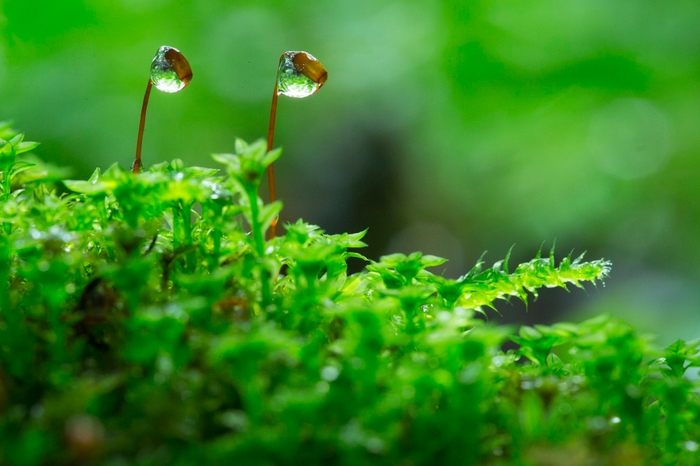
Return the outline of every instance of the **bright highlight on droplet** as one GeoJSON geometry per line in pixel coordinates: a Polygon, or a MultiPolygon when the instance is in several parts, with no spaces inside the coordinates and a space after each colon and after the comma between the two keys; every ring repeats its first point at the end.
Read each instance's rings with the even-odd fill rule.
{"type": "Polygon", "coordinates": [[[187,60],[178,49],[167,46],[161,46],[158,50],[151,64],[150,78],[154,86],[159,90],[170,93],[178,92],[188,85],[192,77],[192,70],[187,60]]]}
{"type": "Polygon", "coordinates": [[[327,72],[321,63],[312,55],[302,51],[288,51],[283,54],[280,60],[278,72],[277,92],[288,97],[299,98],[303,98],[311,95],[321,88],[327,79],[327,72]]]}

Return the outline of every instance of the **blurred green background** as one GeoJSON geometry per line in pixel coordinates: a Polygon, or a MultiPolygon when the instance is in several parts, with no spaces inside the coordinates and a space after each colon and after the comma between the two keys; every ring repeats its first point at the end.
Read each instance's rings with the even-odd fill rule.
{"type": "Polygon", "coordinates": [[[284,50],[307,50],[322,61],[330,75],[322,91],[305,100],[280,99],[276,140],[285,153],[276,166],[278,194],[285,202],[282,223],[301,217],[333,233],[368,228],[369,256],[417,250],[450,258],[447,275],[463,274],[486,249],[487,264],[502,258],[515,242],[513,260],[528,260],[544,244],[547,250],[556,239],[558,254],[588,250],[587,258],[610,258],[615,264],[606,288],[545,293],[524,312],[521,305],[501,306],[504,319],[543,323],[609,311],[644,329],[659,333],[661,342],[699,337],[700,184],[696,181],[700,160],[700,3],[696,0],[617,0],[445,1],[331,0],[302,2],[287,0],[237,1],[211,0],[3,0],[0,18],[0,119],[10,119],[33,140],[43,142],[37,152],[44,160],[74,167],[74,177],[88,177],[96,165],[104,168],[117,161],[125,168],[133,161],[140,108],[151,59],[160,45],[177,46],[188,58],[195,73],[190,87],[174,95],[154,91],[151,97],[143,151],[145,165],[178,157],[192,164],[215,166],[208,154],[231,151],[235,137],[251,140],[264,137],[277,61],[284,50]]]}

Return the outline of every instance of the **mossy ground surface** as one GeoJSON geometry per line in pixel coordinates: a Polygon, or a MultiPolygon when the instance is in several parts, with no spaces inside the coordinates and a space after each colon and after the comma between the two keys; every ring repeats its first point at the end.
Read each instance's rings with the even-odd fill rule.
{"type": "Polygon", "coordinates": [[[373,262],[360,255],[363,233],[331,235],[301,221],[286,225],[284,235],[268,241],[265,233],[282,204],[265,205],[256,194],[265,169],[280,153],[266,151],[263,143],[237,143],[235,153],[215,155],[222,169],[187,167],[178,161],[156,165],[136,176],[115,166],[84,181],[68,181],[60,171],[26,155],[34,146],[5,126],[0,129],[0,168],[3,180],[0,207],[0,395],[0,463],[16,465],[225,465],[366,464],[405,465],[467,464],[584,465],[697,464],[700,435],[698,386],[683,374],[698,363],[698,344],[681,342],[659,350],[625,323],[603,316],[581,323],[516,328],[486,322],[481,316],[500,299],[526,299],[542,287],[580,285],[605,279],[611,264],[566,257],[557,262],[553,253],[511,268],[507,258],[486,269],[481,262],[457,281],[427,271],[445,260],[420,253],[388,255],[373,262]],[[368,262],[365,271],[347,274],[347,260],[368,262]]]}

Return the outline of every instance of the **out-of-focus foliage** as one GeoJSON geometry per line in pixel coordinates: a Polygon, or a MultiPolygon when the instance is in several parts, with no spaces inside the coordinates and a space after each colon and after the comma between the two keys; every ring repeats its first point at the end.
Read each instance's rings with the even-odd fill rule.
{"type": "Polygon", "coordinates": [[[151,58],[161,44],[180,48],[195,70],[192,85],[178,95],[153,94],[144,141],[144,157],[147,164],[179,157],[189,164],[203,164],[202,154],[220,152],[233,144],[235,134],[252,140],[264,135],[277,60],[284,50],[307,50],[320,59],[329,71],[329,82],[313,99],[280,102],[277,141],[286,148],[277,168],[279,196],[286,201],[288,219],[303,217],[333,232],[368,230],[369,256],[420,249],[450,258],[448,274],[458,277],[484,249],[501,258],[516,240],[519,260],[556,238],[561,250],[585,247],[590,253],[613,258],[618,270],[595,306],[639,320],[647,328],[678,322],[665,335],[697,336],[698,271],[686,258],[700,256],[699,153],[700,4],[694,0],[640,1],[566,0],[501,1],[425,0],[401,2],[387,0],[317,1],[266,0],[261,2],[173,0],[4,0],[0,7],[0,119],[12,117],[43,142],[57,164],[75,166],[75,174],[86,177],[96,165],[105,168],[117,161],[125,167],[133,157],[140,106],[151,58]]]}
{"type": "Polygon", "coordinates": [[[364,247],[363,233],[330,235],[303,221],[287,224],[285,236],[265,241],[271,219],[280,212],[281,203],[265,204],[256,194],[267,166],[280,156],[280,151],[267,152],[263,140],[250,145],[237,140],[235,153],[214,155],[226,172],[174,162],[158,163],[136,176],[115,164],[85,180],[56,180],[56,170],[24,159],[36,145],[0,124],[8,140],[0,140],[0,310],[0,463],[21,466],[91,464],[111,465],[350,464],[457,464],[590,465],[694,464],[700,435],[698,386],[683,375],[699,365],[698,344],[679,342],[659,351],[627,325],[604,316],[578,324],[513,328],[488,324],[479,316],[499,298],[526,297],[541,288],[600,281],[608,275],[610,262],[565,258],[557,265],[552,254],[510,268],[509,257],[486,270],[480,262],[461,279],[449,279],[426,270],[444,264],[443,258],[419,253],[386,255],[356,275],[347,272],[348,259],[368,261],[353,250],[364,247]],[[516,346],[503,350],[508,339],[516,346]]]}

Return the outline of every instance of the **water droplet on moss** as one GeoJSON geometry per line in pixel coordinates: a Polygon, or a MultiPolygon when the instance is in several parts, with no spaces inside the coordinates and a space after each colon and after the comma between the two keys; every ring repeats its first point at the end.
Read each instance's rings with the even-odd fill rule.
{"type": "Polygon", "coordinates": [[[313,94],[327,81],[327,72],[323,66],[315,57],[305,52],[301,52],[290,51],[283,54],[280,60],[277,85],[278,93],[289,97],[298,98],[303,98],[313,94]]]}
{"type": "Polygon", "coordinates": [[[178,92],[188,85],[192,77],[192,70],[187,60],[180,51],[172,47],[166,46],[162,46],[158,50],[152,62],[150,76],[151,80],[156,88],[162,91],[170,93],[178,92]]]}

